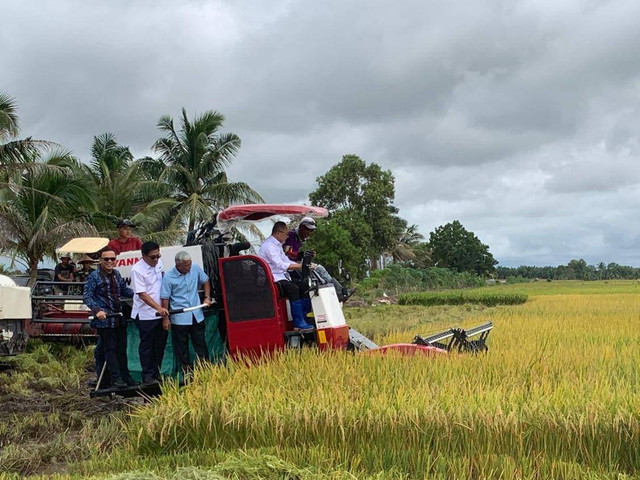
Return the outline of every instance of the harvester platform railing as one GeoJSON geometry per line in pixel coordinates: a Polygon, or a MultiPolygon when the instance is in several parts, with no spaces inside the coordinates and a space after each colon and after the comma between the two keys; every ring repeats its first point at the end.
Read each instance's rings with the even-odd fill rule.
{"type": "Polygon", "coordinates": [[[449,351],[454,351],[479,352],[488,350],[486,343],[487,338],[493,326],[493,322],[489,322],[467,330],[460,328],[451,328],[445,331],[431,335],[426,337],[418,335],[414,338],[412,344],[431,346],[443,349],[449,351]],[[476,336],[480,336],[473,340],[469,339],[476,336]]]}

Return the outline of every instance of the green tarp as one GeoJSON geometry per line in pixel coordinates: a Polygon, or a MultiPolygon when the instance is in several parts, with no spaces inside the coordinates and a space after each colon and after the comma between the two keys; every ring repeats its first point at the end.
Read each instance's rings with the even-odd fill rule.
{"type": "MultiPolygon", "coordinates": [[[[225,353],[225,346],[219,333],[218,328],[218,316],[217,312],[205,312],[205,335],[211,361],[215,363],[223,361],[225,353]]],[[[141,379],[141,367],[138,350],[139,346],[139,332],[133,321],[129,321],[127,328],[128,343],[127,346],[128,366],[132,377],[140,382],[141,379]]],[[[170,331],[169,333],[161,369],[161,375],[177,377],[180,372],[179,364],[174,354],[172,343],[172,336],[170,331]]],[[[192,360],[196,358],[190,341],[190,352],[192,360]]]]}

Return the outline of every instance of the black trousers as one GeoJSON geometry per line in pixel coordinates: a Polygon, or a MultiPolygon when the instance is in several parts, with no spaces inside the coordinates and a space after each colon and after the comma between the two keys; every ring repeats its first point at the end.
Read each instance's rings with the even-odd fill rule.
{"type": "Polygon", "coordinates": [[[99,335],[94,352],[94,356],[96,372],[96,377],[100,378],[104,366],[106,372],[102,376],[101,387],[107,387],[111,385],[111,376],[109,370],[105,366],[105,357],[104,344],[101,337],[99,335]]]}
{"type": "Polygon", "coordinates": [[[189,337],[199,361],[209,360],[209,356],[205,336],[205,320],[198,323],[192,313],[192,325],[171,325],[172,338],[173,346],[175,354],[183,369],[183,371],[187,371],[193,368],[193,364],[190,359],[189,350],[189,337]]]}
{"type": "Polygon", "coordinates": [[[160,380],[160,370],[163,358],[167,340],[168,332],[162,328],[162,319],[152,320],[141,320],[136,316],[135,323],[139,331],[140,342],[139,347],[139,356],[142,369],[142,377],[143,381],[154,379],[160,380]]]}
{"type": "Polygon", "coordinates": [[[291,302],[292,301],[300,300],[301,295],[300,294],[300,289],[297,284],[291,281],[287,280],[280,280],[276,282],[280,287],[283,293],[284,297],[288,298],[291,302]]]}
{"type": "Polygon", "coordinates": [[[126,381],[130,376],[127,361],[127,329],[125,320],[119,318],[118,326],[114,328],[98,328],[98,333],[102,342],[104,350],[104,358],[111,377],[111,382],[122,381],[126,381]]]}

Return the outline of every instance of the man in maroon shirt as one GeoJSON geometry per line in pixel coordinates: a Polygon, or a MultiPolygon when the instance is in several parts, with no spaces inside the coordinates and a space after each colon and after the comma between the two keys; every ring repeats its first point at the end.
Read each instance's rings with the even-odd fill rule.
{"type": "MultiPolygon", "coordinates": [[[[294,261],[301,261],[303,257],[304,253],[302,249],[305,241],[310,238],[315,231],[317,226],[314,219],[310,217],[304,217],[300,222],[299,226],[289,232],[286,240],[282,246],[287,257],[294,261]]],[[[339,301],[346,302],[354,293],[355,289],[349,290],[343,287],[338,280],[332,277],[322,265],[316,265],[314,270],[316,275],[325,283],[334,285],[339,301]]],[[[310,305],[307,299],[302,298],[306,311],[310,311],[310,305]]],[[[313,249],[311,255],[315,257],[316,253],[313,249]]]]}
{"type": "Polygon", "coordinates": [[[118,255],[123,252],[139,250],[141,249],[142,243],[141,239],[133,235],[131,231],[136,226],[128,219],[119,220],[116,226],[118,233],[118,238],[110,240],[108,247],[114,251],[118,255]]]}

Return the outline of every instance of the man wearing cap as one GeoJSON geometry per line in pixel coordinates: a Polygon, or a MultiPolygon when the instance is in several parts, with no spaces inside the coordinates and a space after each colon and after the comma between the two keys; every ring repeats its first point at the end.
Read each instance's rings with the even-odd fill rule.
{"type": "MultiPolygon", "coordinates": [[[[300,222],[297,228],[290,231],[283,245],[283,248],[287,257],[294,261],[301,261],[304,254],[302,248],[305,241],[310,238],[317,228],[315,221],[312,217],[304,217],[300,222]]],[[[345,302],[356,290],[348,290],[345,288],[334,278],[329,273],[322,265],[314,265],[314,273],[326,284],[333,284],[340,302],[345,302]]],[[[305,304],[305,310],[310,310],[309,299],[302,299],[305,304]]],[[[312,256],[316,255],[315,250],[312,250],[312,256]]]]}
{"type": "MultiPolygon", "coordinates": [[[[74,276],[75,268],[71,261],[71,256],[63,252],[60,257],[60,263],[56,265],[54,272],[55,280],[57,282],[74,282],[74,276]]],[[[66,286],[56,287],[55,291],[59,294],[68,293],[68,286],[64,285],[66,286]]]]}
{"type": "MultiPolygon", "coordinates": [[[[287,256],[293,261],[301,261],[303,256],[302,247],[304,243],[314,232],[316,228],[316,224],[314,219],[310,217],[304,217],[296,228],[290,231],[283,245],[284,250],[287,256]]],[[[315,251],[312,252],[315,256],[315,251]]]]}
{"type": "Polygon", "coordinates": [[[161,380],[160,370],[167,340],[167,331],[163,329],[162,317],[168,317],[168,310],[161,305],[160,293],[164,274],[163,266],[159,260],[161,257],[159,244],[149,241],[141,245],[142,260],[138,261],[131,269],[131,280],[134,293],[133,307],[131,315],[139,331],[140,340],[139,349],[139,356],[142,369],[143,384],[148,385],[154,384],[161,380]]]}
{"type": "Polygon", "coordinates": [[[124,219],[117,222],[116,226],[118,233],[118,237],[109,241],[108,247],[114,250],[118,255],[123,252],[139,250],[142,246],[142,241],[137,237],[133,235],[131,231],[136,225],[128,219],[124,219]]]}

